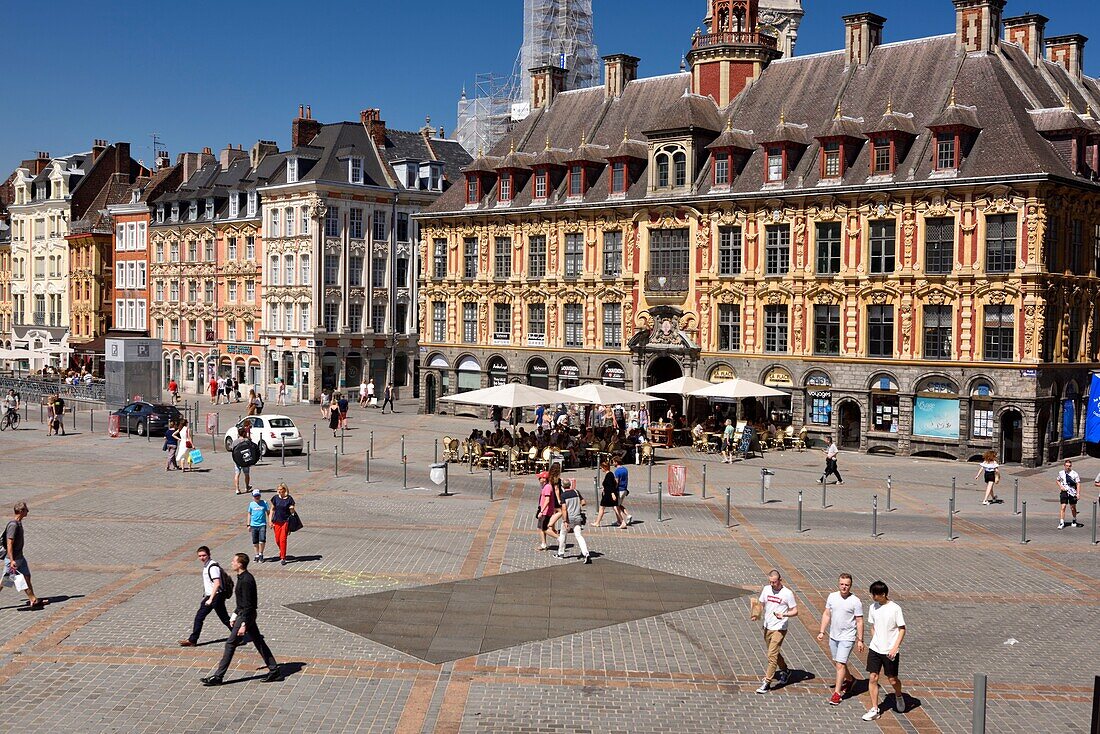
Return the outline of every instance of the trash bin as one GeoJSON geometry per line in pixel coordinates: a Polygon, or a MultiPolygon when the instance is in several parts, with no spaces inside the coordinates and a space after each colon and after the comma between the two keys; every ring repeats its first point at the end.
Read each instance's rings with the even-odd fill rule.
{"type": "Polygon", "coordinates": [[[430,465],[430,479],[436,484],[443,484],[446,478],[447,465],[444,461],[440,463],[434,463],[430,465]]]}

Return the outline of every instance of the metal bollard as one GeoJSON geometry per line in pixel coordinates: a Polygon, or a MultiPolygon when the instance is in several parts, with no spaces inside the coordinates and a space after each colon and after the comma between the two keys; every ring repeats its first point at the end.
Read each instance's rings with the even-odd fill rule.
{"type": "Polygon", "coordinates": [[[955,512],[954,503],[954,499],[949,497],[948,504],[948,540],[952,542],[955,538],[953,531],[953,520],[955,512]]]}
{"type": "Polygon", "coordinates": [[[449,492],[449,462],[444,464],[444,492],[440,496],[452,496],[449,492]]]}
{"type": "Polygon", "coordinates": [[[311,443],[307,440],[306,448],[307,472],[311,471],[311,447],[312,447],[311,443]]]}
{"type": "MultiPolygon", "coordinates": [[[[951,501],[953,507],[957,507],[956,500],[956,478],[952,476],[951,495],[951,501]]],[[[953,510],[953,512],[957,512],[957,510],[953,510]]]]}
{"type": "Polygon", "coordinates": [[[824,475],[821,479],[821,487],[822,509],[827,509],[827,483],[824,475]]]}
{"type": "Polygon", "coordinates": [[[877,538],[878,536],[877,526],[878,516],[878,495],[873,495],[872,512],[872,538],[877,538]]]}
{"type": "MultiPolygon", "coordinates": [[[[151,442],[151,429],[147,420],[145,426],[145,431],[147,440],[147,444],[151,442]]],[[[74,408],[73,414],[74,416],[73,422],[75,427],[76,418],[75,417],[76,413],[74,408]]]]}
{"type": "Polygon", "coordinates": [[[663,487],[662,482],[658,482],[658,522],[663,522],[663,487]]]}
{"type": "Polygon", "coordinates": [[[765,478],[764,471],[763,467],[761,470],[760,491],[760,504],[762,505],[766,504],[765,491],[765,478]]]}
{"type": "MultiPolygon", "coordinates": [[[[44,422],[44,418],[43,414],[44,408],[43,404],[40,401],[40,424],[44,422]]],[[[129,418],[128,421],[129,423],[129,418]]]]}
{"type": "Polygon", "coordinates": [[[317,433],[317,425],[315,422],[313,425],[313,431],[312,446],[318,446],[316,437],[317,433]]]}
{"type": "Polygon", "coordinates": [[[94,433],[94,409],[89,409],[89,430],[94,433]]]}
{"type": "Polygon", "coordinates": [[[131,436],[131,421],[130,416],[127,416],[127,439],[129,440],[131,436]]]}
{"type": "Polygon", "coordinates": [[[702,499],[706,500],[706,493],[707,471],[707,466],[704,462],[702,469],[702,499]]]}
{"type": "Polygon", "coordinates": [[[402,456],[403,478],[403,488],[407,488],[407,457],[403,451],[402,456]]]}
{"type": "Polygon", "coordinates": [[[893,512],[892,501],[892,475],[887,475],[887,495],[886,512],[893,512]]]}
{"type": "Polygon", "coordinates": [[[974,692],[972,718],[972,734],[984,734],[986,730],[986,711],[987,689],[987,675],[979,673],[974,675],[974,692]]]}
{"type": "Polygon", "coordinates": [[[370,454],[367,452],[365,460],[365,479],[366,483],[370,484],[370,454]]]}
{"type": "Polygon", "coordinates": [[[434,442],[434,446],[433,463],[438,463],[438,456],[439,440],[437,437],[434,442]]]}
{"type": "Polygon", "coordinates": [[[374,430],[370,431],[370,436],[369,451],[372,457],[373,456],[374,438],[374,430]]]}
{"type": "Polygon", "coordinates": [[[1097,544],[1097,524],[1098,502],[1092,502],[1092,519],[1091,542],[1092,546],[1097,544]]]}
{"type": "Polygon", "coordinates": [[[731,527],[730,516],[731,518],[731,487],[727,487],[726,494],[726,526],[727,528],[731,527]]]}
{"type": "Polygon", "coordinates": [[[495,501],[494,492],[493,469],[492,465],[490,463],[489,470],[489,486],[490,502],[495,501]]]}
{"type": "Polygon", "coordinates": [[[652,494],[652,480],[653,464],[652,460],[649,464],[648,473],[648,477],[647,494],[652,494]]]}
{"type": "Polygon", "coordinates": [[[285,467],[285,441],[286,440],[282,441],[280,446],[281,466],[285,467]]]}
{"type": "Polygon", "coordinates": [[[346,454],[345,447],[345,443],[346,429],[343,427],[341,427],[340,442],[340,454],[346,454]]]}
{"type": "Polygon", "coordinates": [[[333,449],[334,459],[334,477],[338,477],[338,447],[334,445],[333,449]]]}
{"type": "Polygon", "coordinates": [[[797,512],[797,532],[801,534],[803,531],[803,491],[799,489],[797,512]]]}
{"type": "Polygon", "coordinates": [[[1019,479],[1015,477],[1014,482],[1014,515],[1020,515],[1019,502],[1019,479]]]}
{"type": "Polygon", "coordinates": [[[1021,503],[1022,510],[1021,515],[1021,544],[1025,544],[1028,542],[1027,535],[1027,514],[1026,510],[1027,502],[1025,501],[1021,503]]]}
{"type": "Polygon", "coordinates": [[[1090,730],[1091,734],[1100,734],[1100,674],[1094,677],[1094,686],[1092,702],[1092,709],[1090,730]]]}

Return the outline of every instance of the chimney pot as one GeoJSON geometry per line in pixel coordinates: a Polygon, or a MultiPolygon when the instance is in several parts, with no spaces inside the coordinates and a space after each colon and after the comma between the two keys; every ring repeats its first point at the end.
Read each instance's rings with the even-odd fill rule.
{"type": "Polygon", "coordinates": [[[566,69],[550,65],[531,68],[532,82],[531,87],[532,91],[531,110],[546,108],[550,106],[557,94],[565,90],[566,69]]]}
{"type": "Polygon", "coordinates": [[[212,149],[209,147],[205,147],[202,149],[202,153],[206,155],[212,155],[212,149]]]}
{"type": "Polygon", "coordinates": [[[882,43],[882,30],[887,19],[874,13],[867,12],[843,16],[845,27],[846,65],[863,65],[868,63],[871,52],[882,43]]]}
{"type": "Polygon", "coordinates": [[[307,119],[312,119],[311,106],[307,104],[306,109],[306,115],[307,119]]]}
{"type": "Polygon", "coordinates": [[[604,56],[605,97],[610,99],[621,96],[626,86],[637,78],[638,67],[640,59],[636,57],[624,54],[604,56]]]}
{"type": "Polygon", "coordinates": [[[299,104],[299,110],[298,117],[303,119],[304,115],[304,105],[299,104]]]}

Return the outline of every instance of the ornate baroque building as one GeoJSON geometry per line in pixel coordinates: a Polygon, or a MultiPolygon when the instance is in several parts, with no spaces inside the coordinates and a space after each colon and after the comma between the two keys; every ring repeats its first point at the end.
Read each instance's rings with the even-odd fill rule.
{"type": "Polygon", "coordinates": [[[532,114],[500,145],[465,168],[466,186],[452,189],[421,217],[422,406],[434,413],[439,395],[515,379],[553,388],[591,379],[638,388],[686,373],[714,381],[739,376],[782,388],[790,397],[737,407],[752,417],[791,422],[859,450],[970,458],[991,447],[1005,460],[1032,465],[1080,453],[1088,375],[1098,364],[1100,278],[1100,122],[1100,84],[1082,73],[1083,36],[1044,37],[1046,18],[1035,14],[1001,20],[1004,0],[955,0],[956,30],[948,35],[884,45],[884,18],[868,13],[844,17],[844,48],[810,57],[782,58],[778,40],[761,29],[756,0],[712,0],[707,30],[694,35],[687,73],[638,80],[633,56],[607,56],[604,88],[562,92],[560,70],[534,69],[532,114]]]}

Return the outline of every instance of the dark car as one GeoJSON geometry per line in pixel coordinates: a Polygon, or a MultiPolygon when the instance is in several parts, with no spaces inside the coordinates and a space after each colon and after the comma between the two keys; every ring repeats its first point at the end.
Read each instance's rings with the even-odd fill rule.
{"type": "Polygon", "coordinates": [[[173,406],[165,404],[153,404],[145,402],[135,402],[111,413],[119,418],[119,433],[135,433],[140,436],[148,434],[154,435],[159,434],[163,435],[170,420],[176,420],[182,418],[182,413],[173,406]]]}

